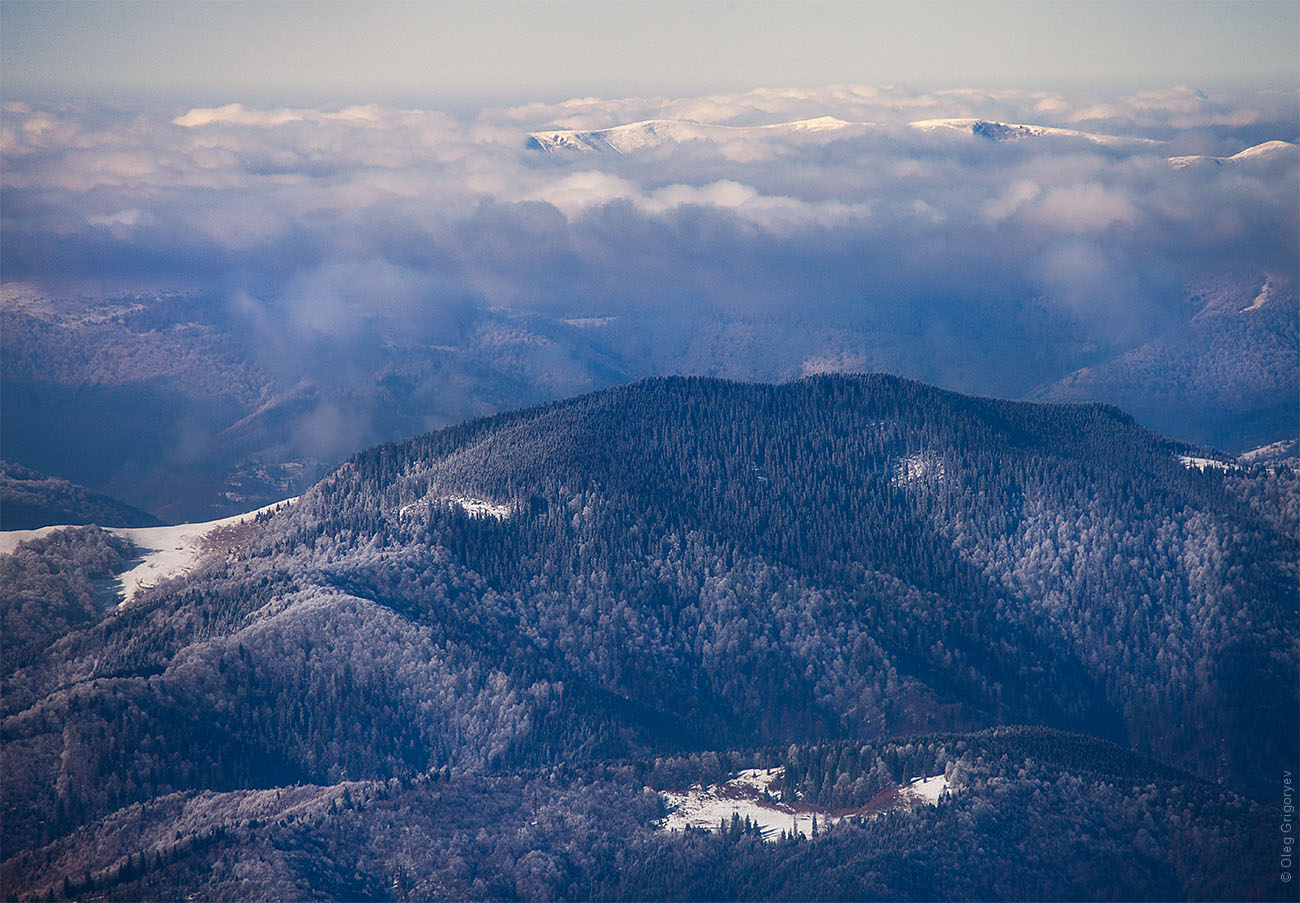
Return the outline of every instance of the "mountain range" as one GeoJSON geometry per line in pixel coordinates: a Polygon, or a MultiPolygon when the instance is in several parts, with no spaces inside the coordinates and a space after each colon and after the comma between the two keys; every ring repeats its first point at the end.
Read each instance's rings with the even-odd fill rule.
{"type": "Polygon", "coordinates": [[[649,120],[597,130],[553,130],[530,133],[528,146],[549,152],[612,152],[624,154],[661,145],[698,140],[719,141],[734,139],[769,139],[805,135],[840,137],[843,131],[870,127],[871,123],[849,123],[831,116],[756,126],[737,126],[664,119],[649,120]]]}
{"type": "MultiPolygon", "coordinates": [[[[813,141],[839,140],[882,127],[870,122],[847,122],[831,115],[771,124],[747,126],[726,125],[683,120],[653,119],[600,129],[535,131],[529,134],[529,147],[551,153],[590,152],[632,153],[663,145],[696,141],[765,140],[810,137],[813,141]]],[[[1130,148],[1159,145],[1154,139],[1098,134],[1064,128],[1001,122],[972,118],[947,118],[913,121],[907,125],[924,133],[949,130],[998,141],[1026,138],[1056,138],[1077,139],[1099,145],[1130,148]]],[[[1288,145],[1276,140],[1272,145],[1288,145]]]]}
{"type": "MultiPolygon", "coordinates": [[[[356,448],[499,411],[672,371],[774,381],[814,373],[877,368],[968,391],[1043,400],[1105,401],[1122,406],[1147,426],[1193,444],[1213,445],[1234,454],[1295,437],[1294,398],[1300,381],[1295,284],[1284,275],[1241,273],[1199,286],[1162,328],[1115,341],[1081,336],[1068,311],[1028,302],[1008,312],[1004,298],[983,305],[911,300],[891,315],[893,301],[850,315],[826,317],[709,311],[706,306],[664,319],[651,309],[590,318],[480,311],[440,327],[447,335],[391,334],[378,346],[369,336],[332,338],[284,369],[262,339],[251,348],[246,319],[217,297],[136,295],[78,300],[33,296],[0,309],[0,364],[4,393],[0,453],[10,462],[91,488],[168,521],[204,521],[246,511],[299,493],[356,448]]],[[[46,525],[76,521],[51,514],[46,525]]]]}
{"type": "Polygon", "coordinates": [[[52,533],[5,556],[6,629],[2,726],[6,754],[4,894],[165,898],[184,892],[266,898],[553,898],[952,897],[1278,898],[1273,800],[1296,751],[1297,474],[1289,463],[1242,464],[1150,432],[1110,405],[1006,402],[958,394],[896,377],[822,375],[774,386],[698,378],[662,378],[473,421],[354,454],[287,507],[225,533],[192,570],[112,608],[85,589],[125,567],[132,551],[95,527],[52,533]],[[710,832],[667,830],[670,801],[734,783],[745,769],[765,769],[782,804],[821,818],[820,830],[780,832],[737,818],[710,832]],[[935,805],[906,804],[906,788],[943,777],[935,805]],[[62,620],[39,617],[42,601],[58,598],[62,620]]]}
{"type": "MultiPolygon", "coordinates": [[[[802,140],[816,142],[847,140],[873,131],[883,131],[885,127],[869,122],[847,122],[831,115],[771,124],[742,126],[669,119],[654,119],[597,129],[556,129],[530,132],[527,143],[530,148],[554,154],[577,153],[601,153],[630,154],[663,146],[698,141],[706,142],[802,140]]],[[[907,123],[907,127],[925,133],[953,132],[996,141],[1028,139],[1074,140],[1103,147],[1136,152],[1164,147],[1167,142],[1140,136],[1110,135],[1060,127],[1006,122],[967,117],[918,120],[907,123]]],[[[1231,155],[1179,155],[1167,159],[1176,168],[1267,161],[1296,154],[1296,143],[1275,139],[1253,145],[1231,155]]]]}

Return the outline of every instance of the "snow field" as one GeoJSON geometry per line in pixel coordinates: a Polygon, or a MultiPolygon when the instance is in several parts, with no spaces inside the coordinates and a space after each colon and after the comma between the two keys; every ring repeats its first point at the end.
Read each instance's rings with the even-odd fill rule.
{"type": "MultiPolygon", "coordinates": [[[[729,824],[734,814],[742,820],[748,819],[758,825],[765,840],[776,841],[783,830],[810,838],[814,816],[822,824],[836,822],[847,816],[797,802],[793,804],[780,801],[778,787],[784,775],[784,767],[769,769],[750,769],[741,771],[727,781],[707,787],[696,786],[686,791],[664,791],[670,810],[660,826],[661,830],[680,831],[688,827],[716,831],[722,821],[729,824]]],[[[899,802],[905,807],[936,804],[949,785],[943,774],[914,780],[898,789],[899,802]]]]}
{"type": "MultiPolygon", "coordinates": [[[[119,608],[132,603],[140,592],[155,585],[160,581],[181,575],[193,569],[208,550],[209,538],[216,530],[240,524],[263,513],[297,501],[294,497],[245,513],[207,522],[143,528],[110,527],[102,528],[114,535],[129,540],[135,547],[140,559],[136,565],[119,575],[116,581],[118,593],[122,598],[119,608]]],[[[59,530],[68,529],[68,524],[28,530],[0,532],[0,554],[11,554],[19,543],[29,539],[38,538],[59,530]]]]}
{"type": "MultiPolygon", "coordinates": [[[[498,519],[507,519],[510,515],[510,506],[502,504],[498,504],[485,499],[461,495],[445,496],[441,498],[459,507],[469,515],[475,517],[490,517],[498,519]]],[[[399,517],[406,517],[413,511],[424,505],[431,503],[434,499],[423,499],[400,506],[399,511],[399,517]]]]}
{"type": "Polygon", "coordinates": [[[1194,468],[1203,471],[1207,469],[1217,469],[1226,471],[1231,469],[1235,469],[1236,466],[1228,462],[1208,458],[1184,455],[1180,455],[1179,460],[1185,468],[1192,469],[1194,468]]]}

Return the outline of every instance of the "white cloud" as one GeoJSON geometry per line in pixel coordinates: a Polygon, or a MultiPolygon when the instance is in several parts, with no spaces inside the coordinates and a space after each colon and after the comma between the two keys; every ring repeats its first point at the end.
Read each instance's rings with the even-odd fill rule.
{"type": "Polygon", "coordinates": [[[577,215],[589,207],[603,205],[619,199],[642,203],[644,199],[639,184],[595,169],[572,174],[524,195],[524,200],[539,200],[551,204],[571,216],[577,215]]]}
{"type": "Polygon", "coordinates": [[[1040,195],[1041,191],[1037,183],[1026,179],[1021,179],[1009,185],[995,197],[985,202],[983,206],[984,217],[993,222],[998,222],[1006,219],[1020,209],[1028,202],[1032,201],[1040,195]]]}
{"type": "Polygon", "coordinates": [[[1130,223],[1138,218],[1138,211],[1132,202],[1122,193],[1096,183],[1058,186],[1052,188],[1032,207],[1032,218],[1040,224],[1058,232],[1078,234],[1101,231],[1119,223],[1130,223]]]}
{"type": "MultiPolygon", "coordinates": [[[[417,275],[495,304],[618,314],[620,303],[654,304],[666,279],[684,287],[682,298],[727,297],[734,307],[762,294],[768,307],[801,307],[834,292],[845,298],[953,294],[1022,297],[1029,286],[1064,297],[1069,279],[1043,275],[1087,271],[1056,244],[1066,238],[1086,239],[1107,273],[1122,281],[1145,266],[1177,274],[1237,255],[1295,260],[1295,157],[1262,167],[1174,172],[1165,157],[1185,152],[1229,155],[1269,137],[1294,137],[1295,109],[1283,94],[1203,95],[1184,89],[1107,98],[1026,91],[915,92],[899,86],[840,85],[808,90],[767,90],[694,98],[581,99],[484,112],[470,121],[435,112],[364,106],[333,110],[263,109],[237,104],[165,115],[133,115],[9,104],[0,131],[7,234],[41,234],[50,256],[19,259],[12,279],[58,278],[93,259],[97,273],[136,278],[142,265],[158,267],[156,283],[244,272],[295,313],[297,326],[309,333],[311,300],[348,322],[342,296],[368,278],[392,287],[393,272],[417,275]],[[816,134],[710,131],[703,137],[618,155],[554,156],[526,148],[527,134],[544,126],[596,129],[655,117],[737,125],[763,125],[821,116],[872,125],[816,134]],[[1058,127],[1087,121],[1086,131],[1162,139],[1162,145],[1088,146],[1070,138],[997,141],[962,130],[923,132],[906,123],[937,118],[978,118],[1058,127]],[[1246,132],[1205,132],[1206,122],[1250,122],[1246,132]],[[346,273],[328,268],[339,261],[371,261],[346,273]],[[1260,130],[1275,120],[1279,135],[1260,130]]],[[[391,301],[375,296],[371,306],[403,310],[408,290],[393,288],[391,301]]]]}
{"type": "Polygon", "coordinates": [[[217,108],[196,108],[172,120],[175,125],[191,128],[215,124],[230,124],[263,127],[270,127],[303,120],[303,112],[285,109],[270,111],[247,109],[241,104],[233,103],[217,108]]]}
{"type": "Polygon", "coordinates": [[[644,205],[648,209],[658,211],[688,204],[726,208],[731,209],[738,208],[758,198],[758,193],[750,186],[729,180],[724,180],[697,187],[678,184],[664,187],[653,192],[644,205]]]}
{"type": "Polygon", "coordinates": [[[337,122],[384,127],[390,124],[391,115],[375,105],[354,106],[331,112],[308,109],[297,109],[283,108],[271,110],[248,108],[238,102],[215,108],[195,108],[173,119],[173,124],[187,128],[194,128],[217,124],[222,124],[263,128],[271,128],[291,123],[307,121],[322,122],[337,122]]]}
{"type": "Polygon", "coordinates": [[[153,217],[147,212],[136,208],[132,208],[107,214],[88,217],[88,222],[93,226],[118,227],[132,227],[151,222],[153,217]]]}

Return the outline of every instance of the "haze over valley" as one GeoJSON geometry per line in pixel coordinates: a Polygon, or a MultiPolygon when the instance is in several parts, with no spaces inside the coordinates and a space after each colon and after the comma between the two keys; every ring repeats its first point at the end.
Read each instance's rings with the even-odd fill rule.
{"type": "Polygon", "coordinates": [[[1295,96],[1280,92],[1212,96],[1186,88],[1101,99],[1050,92],[934,92],[853,86],[676,99],[581,100],[486,110],[473,117],[388,107],[117,109],[10,102],[5,117],[4,458],[100,490],[171,521],[231,514],[296,493],[356,448],[491,412],[653,375],[682,373],[777,381],[820,372],[885,371],[1001,398],[1113,402],[1171,437],[1236,453],[1293,436],[1296,387],[1296,145],[1295,96]]]}

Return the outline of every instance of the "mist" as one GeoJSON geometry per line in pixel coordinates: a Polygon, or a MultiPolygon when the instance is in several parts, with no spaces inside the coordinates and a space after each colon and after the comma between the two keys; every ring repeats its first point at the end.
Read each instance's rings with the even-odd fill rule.
{"type": "Polygon", "coordinates": [[[1293,294],[1299,257],[1295,93],[1270,91],[1210,94],[1185,87],[1118,96],[839,86],[812,91],[764,91],[690,98],[587,98],[455,114],[369,105],[329,109],[225,106],[121,112],[101,106],[6,104],[0,134],[4,228],[0,243],[9,294],[58,299],[160,294],[196,299],[186,316],[225,337],[224,359],[255,370],[263,384],[245,410],[307,396],[317,399],[276,429],[276,454],[338,458],[356,446],[468,416],[658,373],[681,372],[777,381],[829,370],[885,370],[972,392],[1020,398],[1180,329],[1196,315],[1189,299],[1245,285],[1293,294]],[[731,127],[646,138],[626,152],[543,151],[530,134],[607,128],[655,119],[731,127]],[[841,120],[829,129],[754,129],[819,116],[841,120]],[[1029,134],[940,121],[967,119],[1043,127],[1029,134]],[[1288,142],[1233,158],[1265,141],[1288,142]]]}

